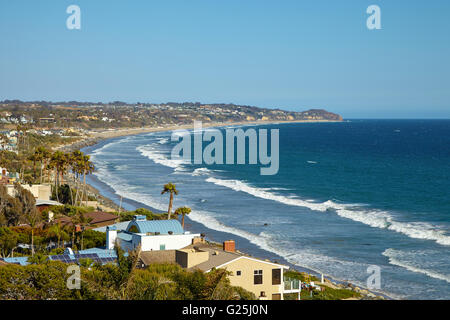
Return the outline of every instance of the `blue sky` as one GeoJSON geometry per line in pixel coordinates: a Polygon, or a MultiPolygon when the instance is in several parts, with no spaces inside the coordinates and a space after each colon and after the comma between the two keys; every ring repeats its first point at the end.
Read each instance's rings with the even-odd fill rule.
{"type": "Polygon", "coordinates": [[[206,103],[236,103],[301,111],[308,108],[322,108],[342,114],[346,118],[450,118],[450,18],[450,0],[416,1],[345,0],[287,1],[242,0],[138,1],[65,0],[42,1],[0,0],[0,99],[109,101],[120,100],[130,102],[200,101],[206,103]],[[76,3],[81,9],[81,30],[67,30],[66,25],[66,7],[76,3]],[[367,30],[367,7],[372,4],[380,5],[382,30],[367,30]]]}

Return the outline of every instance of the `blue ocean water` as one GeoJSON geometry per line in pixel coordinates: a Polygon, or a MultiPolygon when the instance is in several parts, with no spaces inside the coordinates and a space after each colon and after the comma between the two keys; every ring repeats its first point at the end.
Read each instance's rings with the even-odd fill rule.
{"type": "Polygon", "coordinates": [[[130,208],[147,206],[161,210],[167,210],[168,196],[160,194],[163,185],[169,181],[175,183],[180,192],[175,198],[175,207],[187,205],[193,209],[189,217],[189,227],[218,238],[237,238],[239,247],[245,251],[259,250],[271,258],[275,257],[294,265],[303,266],[341,280],[347,280],[365,287],[368,276],[367,268],[372,265],[379,266],[381,271],[381,292],[403,299],[450,299],[450,120],[353,120],[339,123],[309,123],[264,125],[250,127],[254,129],[280,129],[280,167],[277,175],[261,176],[259,165],[192,165],[170,159],[170,153],[175,143],[170,141],[170,132],[154,133],[111,139],[84,150],[91,154],[97,169],[95,176],[88,180],[103,193],[117,201],[123,196],[124,206],[130,208]]]}

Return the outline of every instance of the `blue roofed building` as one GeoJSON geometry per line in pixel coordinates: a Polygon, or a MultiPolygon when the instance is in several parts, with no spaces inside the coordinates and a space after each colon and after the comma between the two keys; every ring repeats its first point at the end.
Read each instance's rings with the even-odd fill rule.
{"type": "Polygon", "coordinates": [[[146,220],[146,216],[134,216],[133,220],[129,222],[125,230],[120,230],[114,225],[106,227],[107,239],[107,249],[113,249],[116,241],[124,251],[134,250],[140,245],[143,252],[147,251],[168,250],[177,250],[192,244],[194,238],[200,238],[200,234],[192,234],[184,230],[178,220],[146,220]]]}
{"type": "Polygon", "coordinates": [[[13,264],[22,265],[20,266],[25,266],[29,264],[28,259],[30,257],[8,257],[4,258],[0,258],[0,261],[2,261],[6,263],[13,264]]]}

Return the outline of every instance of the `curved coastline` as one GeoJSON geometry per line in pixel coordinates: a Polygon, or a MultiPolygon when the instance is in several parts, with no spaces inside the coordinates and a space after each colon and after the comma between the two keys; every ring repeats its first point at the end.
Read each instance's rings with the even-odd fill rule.
{"type": "MultiPolygon", "coordinates": [[[[146,128],[130,129],[98,132],[91,137],[70,145],[62,146],[67,150],[80,149],[89,154],[106,144],[119,139],[125,136],[131,136],[144,134],[152,132],[165,132],[180,129],[192,129],[193,125],[185,125],[187,126],[146,128]]],[[[92,192],[97,194],[111,206],[115,208],[119,207],[120,201],[124,209],[134,210],[134,208],[145,207],[157,213],[162,211],[129,198],[118,196],[112,188],[94,176],[89,176],[88,181],[92,192]]],[[[239,245],[244,248],[242,251],[247,253],[251,252],[253,256],[265,259],[273,260],[286,265],[295,270],[311,274],[320,278],[321,272],[296,264],[292,264],[284,258],[273,252],[263,249],[252,243],[247,239],[232,233],[232,237],[238,237],[239,245]]],[[[187,225],[192,231],[205,232],[209,241],[219,243],[229,238],[231,234],[224,231],[220,231],[208,228],[202,224],[186,217],[187,225]]],[[[204,125],[204,128],[209,127],[223,127],[241,125],[241,126],[252,125],[283,124],[292,123],[337,122],[341,121],[279,121],[275,122],[271,121],[264,122],[261,121],[257,122],[221,123],[212,123],[204,125]]],[[[383,297],[385,299],[393,300],[394,298],[386,293],[367,289],[363,286],[354,284],[349,281],[335,278],[324,273],[325,278],[335,285],[349,284],[354,288],[356,287],[367,291],[374,295],[383,297]]]]}

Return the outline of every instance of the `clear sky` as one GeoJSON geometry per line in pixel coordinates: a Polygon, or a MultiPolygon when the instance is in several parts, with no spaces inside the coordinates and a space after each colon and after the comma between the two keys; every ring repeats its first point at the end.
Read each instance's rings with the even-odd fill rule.
{"type": "Polygon", "coordinates": [[[0,0],[0,99],[69,101],[74,100],[86,101],[167,102],[199,101],[205,103],[235,103],[302,111],[308,108],[322,108],[341,114],[346,118],[450,118],[450,0],[388,0],[308,0],[282,0],[276,1],[254,0],[185,0],[137,1],[66,0],[14,1],[0,0]],[[81,30],[66,29],[66,7],[76,3],[81,9],[81,30]],[[374,3],[381,8],[381,30],[368,30],[366,8],[374,3]]]}

